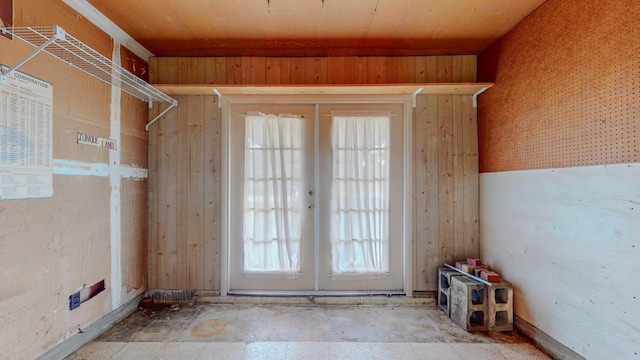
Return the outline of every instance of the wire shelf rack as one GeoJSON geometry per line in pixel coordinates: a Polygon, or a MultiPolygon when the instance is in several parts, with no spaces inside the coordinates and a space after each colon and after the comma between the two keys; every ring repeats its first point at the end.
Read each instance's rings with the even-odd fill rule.
{"type": "Polygon", "coordinates": [[[99,53],[66,32],[60,26],[54,25],[52,26],[17,27],[1,27],[0,31],[4,34],[9,34],[37,48],[32,54],[13,67],[1,74],[5,76],[29,60],[39,52],[43,51],[64,62],[90,75],[107,83],[118,87],[125,92],[151,104],[153,101],[160,102],[169,102],[172,106],[177,106],[177,101],[99,53]]]}

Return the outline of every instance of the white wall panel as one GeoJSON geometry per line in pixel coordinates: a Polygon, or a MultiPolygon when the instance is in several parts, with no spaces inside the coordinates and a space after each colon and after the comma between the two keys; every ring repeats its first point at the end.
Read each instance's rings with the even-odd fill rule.
{"type": "Polygon", "coordinates": [[[637,359],[640,355],[640,240],[640,164],[628,164],[506,172],[486,173],[480,174],[480,244],[483,261],[491,265],[514,285],[515,314],[588,359],[637,359]]]}

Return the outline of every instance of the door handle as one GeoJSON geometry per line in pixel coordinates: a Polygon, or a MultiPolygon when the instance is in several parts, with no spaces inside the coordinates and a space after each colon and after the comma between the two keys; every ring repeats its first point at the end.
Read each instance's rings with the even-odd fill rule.
{"type": "Polygon", "coordinates": [[[311,203],[308,204],[308,209],[313,209],[313,204],[311,203]]]}

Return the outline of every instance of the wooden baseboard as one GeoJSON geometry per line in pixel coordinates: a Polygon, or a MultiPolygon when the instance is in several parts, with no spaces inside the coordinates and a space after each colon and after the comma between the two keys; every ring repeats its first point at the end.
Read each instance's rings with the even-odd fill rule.
{"type": "Polygon", "coordinates": [[[144,294],[142,294],[137,297],[124,304],[118,308],[110,312],[98,320],[81,331],[75,334],[41,355],[36,360],[63,359],[79,349],[83,346],[96,338],[110,328],[113,324],[122,320],[137,310],[139,302],[143,298],[144,294]]]}
{"type": "Polygon", "coordinates": [[[544,332],[516,315],[514,315],[514,327],[530,338],[556,360],[585,360],[585,358],[578,354],[576,352],[562,344],[544,332]]]}

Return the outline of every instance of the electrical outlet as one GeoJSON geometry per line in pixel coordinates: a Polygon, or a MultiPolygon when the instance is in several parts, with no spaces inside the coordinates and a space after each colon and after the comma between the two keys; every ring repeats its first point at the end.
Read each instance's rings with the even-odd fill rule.
{"type": "Polygon", "coordinates": [[[69,309],[72,310],[73,310],[79,307],[81,303],[80,291],[77,292],[69,296],[69,309]]]}

